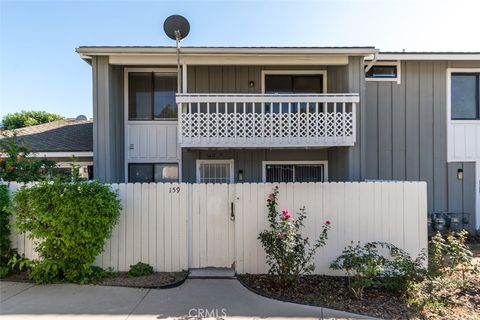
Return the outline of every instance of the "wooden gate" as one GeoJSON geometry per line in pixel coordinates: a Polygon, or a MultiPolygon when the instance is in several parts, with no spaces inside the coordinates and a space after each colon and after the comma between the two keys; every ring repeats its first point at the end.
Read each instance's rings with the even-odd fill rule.
{"type": "Polygon", "coordinates": [[[191,195],[191,210],[189,210],[189,229],[190,240],[189,253],[189,268],[216,267],[232,267],[235,258],[234,245],[235,238],[234,233],[234,218],[233,207],[235,185],[231,184],[193,184],[191,195]]]}

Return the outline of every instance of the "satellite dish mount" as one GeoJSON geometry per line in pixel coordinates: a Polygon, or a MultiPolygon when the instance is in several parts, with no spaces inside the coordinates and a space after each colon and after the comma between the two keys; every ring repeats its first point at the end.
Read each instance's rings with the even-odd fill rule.
{"type": "Polygon", "coordinates": [[[180,42],[188,35],[190,30],[190,26],[188,20],[182,16],[178,15],[172,15],[167,18],[164,23],[164,30],[167,36],[172,39],[176,41],[177,66],[177,90],[180,94],[182,85],[181,81],[180,58],[180,42]]]}

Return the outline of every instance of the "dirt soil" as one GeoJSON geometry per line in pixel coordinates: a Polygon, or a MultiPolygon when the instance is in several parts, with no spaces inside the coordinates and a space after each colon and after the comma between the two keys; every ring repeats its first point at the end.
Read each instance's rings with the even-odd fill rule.
{"type": "MultiPolygon", "coordinates": [[[[101,279],[94,283],[97,285],[130,287],[147,288],[166,288],[179,285],[185,280],[188,274],[187,272],[157,272],[152,275],[137,277],[131,277],[125,272],[121,272],[115,273],[112,276],[101,279]]],[[[33,281],[29,280],[28,276],[26,272],[20,272],[11,274],[2,280],[6,281],[23,282],[29,282],[33,283],[33,281]]]]}
{"type": "Polygon", "coordinates": [[[113,286],[133,287],[144,288],[158,288],[169,287],[181,284],[186,278],[188,274],[187,272],[157,272],[152,275],[136,277],[131,277],[125,271],[120,273],[116,273],[114,276],[105,278],[97,282],[98,285],[113,286]]]}
{"type": "Polygon", "coordinates": [[[377,289],[365,290],[363,300],[357,300],[348,287],[347,279],[344,277],[337,277],[313,275],[301,277],[299,281],[294,285],[287,288],[283,288],[277,285],[272,276],[268,275],[254,275],[246,274],[237,276],[242,283],[253,291],[262,295],[280,300],[329,308],[371,316],[386,319],[410,319],[416,316],[405,304],[402,297],[382,290],[377,289]]]}
{"type": "Polygon", "coordinates": [[[347,278],[341,277],[320,276],[314,275],[301,277],[298,283],[287,288],[283,288],[277,285],[272,276],[268,275],[254,275],[246,274],[237,276],[241,283],[251,290],[264,296],[284,301],[330,308],[385,319],[410,319],[459,320],[463,319],[474,320],[480,319],[480,275],[473,279],[468,288],[451,293],[451,298],[456,303],[446,305],[440,309],[425,308],[421,310],[409,308],[404,297],[400,294],[396,294],[377,288],[366,289],[362,300],[357,300],[347,285],[347,278]]]}

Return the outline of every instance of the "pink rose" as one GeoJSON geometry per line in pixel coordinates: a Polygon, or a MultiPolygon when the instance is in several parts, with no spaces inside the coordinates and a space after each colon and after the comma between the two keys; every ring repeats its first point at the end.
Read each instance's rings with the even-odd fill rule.
{"type": "Polygon", "coordinates": [[[287,210],[283,210],[282,213],[282,218],[286,220],[286,219],[290,219],[291,217],[291,215],[289,211],[287,210]]]}
{"type": "Polygon", "coordinates": [[[269,201],[273,201],[274,199],[274,195],[273,194],[269,194],[269,195],[267,199],[269,201]]]}

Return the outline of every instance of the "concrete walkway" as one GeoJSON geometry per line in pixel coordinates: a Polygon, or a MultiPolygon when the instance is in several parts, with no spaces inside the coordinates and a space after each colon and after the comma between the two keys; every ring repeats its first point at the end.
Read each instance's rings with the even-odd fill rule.
{"type": "Polygon", "coordinates": [[[42,286],[23,283],[7,282],[0,282],[1,290],[0,319],[26,319],[30,318],[57,319],[87,318],[92,319],[160,319],[174,318],[179,319],[215,318],[252,319],[365,319],[365,317],[329,309],[282,302],[262,297],[250,292],[235,279],[188,279],[184,284],[178,287],[169,289],[142,289],[100,286],[63,284],[42,286]]]}

